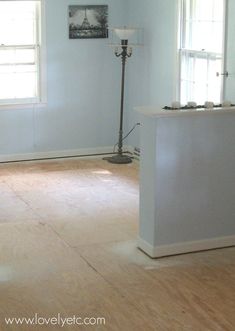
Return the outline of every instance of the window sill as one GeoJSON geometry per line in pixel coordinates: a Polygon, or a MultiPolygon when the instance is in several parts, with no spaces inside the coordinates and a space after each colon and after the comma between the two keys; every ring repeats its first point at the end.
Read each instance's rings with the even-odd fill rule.
{"type": "Polygon", "coordinates": [[[41,108],[45,108],[47,107],[47,103],[43,102],[38,102],[40,103],[31,103],[13,104],[0,104],[0,111],[3,110],[15,110],[20,109],[18,110],[29,109],[41,108]]]}

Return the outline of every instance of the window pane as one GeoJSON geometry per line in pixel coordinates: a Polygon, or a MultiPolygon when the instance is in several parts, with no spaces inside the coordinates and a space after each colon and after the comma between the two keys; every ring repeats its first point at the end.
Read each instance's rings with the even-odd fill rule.
{"type": "Polygon", "coordinates": [[[184,0],[184,9],[185,13],[184,22],[184,26],[185,40],[182,48],[199,50],[205,49],[212,52],[222,52],[222,46],[223,48],[222,39],[223,29],[224,9],[223,0],[184,0]]]}
{"type": "Polygon", "coordinates": [[[212,57],[208,54],[203,54],[200,58],[198,54],[188,53],[182,53],[182,59],[181,92],[181,102],[186,103],[189,101],[194,101],[203,105],[205,101],[212,101],[216,103],[220,103],[221,78],[216,76],[216,73],[221,71],[222,62],[221,58],[212,57]]]}
{"type": "Polygon", "coordinates": [[[0,66],[0,99],[28,98],[32,98],[37,96],[37,82],[36,65],[24,65],[20,66],[8,65],[6,66],[0,66]]]}
{"type": "Polygon", "coordinates": [[[38,46],[38,5],[38,1],[4,1],[0,1],[0,99],[2,103],[7,103],[9,99],[18,99],[38,98],[38,46]]]}
{"type": "Polygon", "coordinates": [[[1,49],[1,46],[0,48],[0,65],[5,64],[11,64],[22,63],[20,64],[27,63],[35,63],[36,58],[34,49],[1,49]]]}
{"type": "Polygon", "coordinates": [[[224,0],[183,0],[184,5],[181,12],[182,18],[182,34],[180,54],[181,58],[180,78],[181,78],[180,86],[181,92],[181,102],[186,103],[192,101],[202,104],[206,101],[212,101],[216,103],[220,103],[223,80],[215,74],[222,72],[223,58],[224,19],[224,0]]]}
{"type": "Polygon", "coordinates": [[[36,2],[32,1],[0,1],[0,44],[7,45],[30,45],[36,43],[36,2]]]}

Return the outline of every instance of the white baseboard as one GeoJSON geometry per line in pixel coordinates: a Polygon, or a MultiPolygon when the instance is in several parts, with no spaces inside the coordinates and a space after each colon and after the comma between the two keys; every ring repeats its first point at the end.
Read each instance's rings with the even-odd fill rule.
{"type": "MultiPolygon", "coordinates": [[[[1,155],[0,153],[0,162],[4,162],[25,161],[34,160],[51,159],[55,158],[74,157],[78,157],[85,156],[87,157],[95,155],[109,154],[113,154],[113,147],[100,147],[96,148],[81,149],[67,150],[52,151],[44,152],[27,153],[23,154],[9,154],[1,155]]],[[[129,146],[124,146],[124,151],[129,152],[130,150],[129,146]]]]}
{"type": "Polygon", "coordinates": [[[160,258],[160,257],[176,255],[195,252],[230,247],[235,246],[235,235],[231,236],[221,237],[215,238],[196,241],[178,243],[169,245],[155,246],[155,247],[151,245],[142,239],[138,237],[138,247],[148,255],[153,258],[160,258]]]}

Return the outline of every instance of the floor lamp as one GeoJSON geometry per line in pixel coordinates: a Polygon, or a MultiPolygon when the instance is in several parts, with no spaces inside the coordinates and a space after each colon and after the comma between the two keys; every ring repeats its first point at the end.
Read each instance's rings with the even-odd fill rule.
{"type": "Polygon", "coordinates": [[[116,57],[121,58],[122,63],[122,67],[121,90],[121,95],[120,118],[119,136],[118,141],[118,150],[117,154],[111,157],[104,158],[109,162],[116,164],[127,164],[132,162],[132,158],[130,156],[123,154],[123,129],[124,107],[125,85],[125,70],[127,59],[132,56],[132,49],[128,43],[129,38],[135,33],[135,29],[129,28],[123,27],[125,28],[118,28],[114,29],[114,31],[120,40],[120,45],[115,49],[115,53],[116,57]]]}

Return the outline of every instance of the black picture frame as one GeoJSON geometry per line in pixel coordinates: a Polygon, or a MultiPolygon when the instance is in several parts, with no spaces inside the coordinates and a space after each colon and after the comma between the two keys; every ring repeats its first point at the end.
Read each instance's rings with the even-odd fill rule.
{"type": "Polygon", "coordinates": [[[69,39],[87,39],[108,38],[108,5],[69,5],[68,11],[69,13],[69,39]]]}

